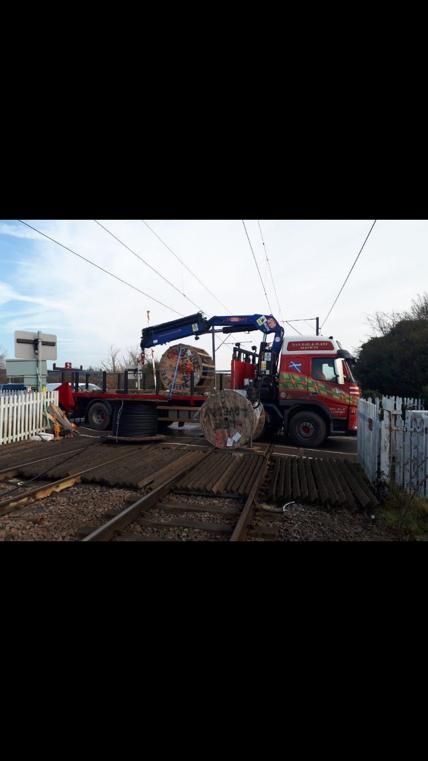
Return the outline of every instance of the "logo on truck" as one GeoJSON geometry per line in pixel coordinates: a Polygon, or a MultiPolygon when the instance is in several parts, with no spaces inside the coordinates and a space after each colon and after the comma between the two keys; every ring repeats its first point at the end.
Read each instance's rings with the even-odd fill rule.
{"type": "Polygon", "coordinates": [[[316,350],[324,351],[329,350],[334,350],[333,344],[329,341],[289,341],[287,347],[287,351],[318,351],[316,350]]]}

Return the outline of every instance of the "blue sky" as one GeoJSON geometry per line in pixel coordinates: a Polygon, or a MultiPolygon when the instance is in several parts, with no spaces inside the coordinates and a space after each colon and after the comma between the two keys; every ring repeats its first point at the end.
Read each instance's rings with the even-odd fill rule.
{"type": "MultiPolygon", "coordinates": [[[[184,315],[193,313],[197,309],[92,221],[25,220],[163,302],[163,307],[111,278],[15,221],[0,221],[0,346],[9,358],[14,356],[14,330],[40,330],[58,335],[58,364],[70,361],[75,365],[97,365],[109,355],[110,345],[122,350],[137,349],[148,309],[152,324],[174,319],[174,309],[184,315]]],[[[102,222],[204,310],[207,315],[268,313],[269,309],[243,228],[241,220],[153,220],[148,222],[196,275],[192,276],[139,220],[113,221],[102,222]]],[[[317,221],[269,220],[260,222],[280,303],[279,311],[256,219],[246,222],[273,313],[279,319],[291,320],[317,316],[323,321],[349,270],[373,220],[325,220],[317,221]]],[[[410,307],[411,299],[428,288],[428,221],[379,220],[352,274],[323,331],[324,335],[334,335],[351,351],[371,335],[367,317],[377,311],[401,311],[410,307]]],[[[226,344],[218,351],[218,368],[228,369],[232,347],[226,344]]],[[[255,333],[235,338],[257,344],[261,336],[255,333]]],[[[310,334],[314,324],[295,323],[295,327],[310,334]]],[[[210,337],[203,337],[198,345],[211,351],[210,337]]],[[[167,347],[159,347],[155,352],[159,357],[167,347]]]]}

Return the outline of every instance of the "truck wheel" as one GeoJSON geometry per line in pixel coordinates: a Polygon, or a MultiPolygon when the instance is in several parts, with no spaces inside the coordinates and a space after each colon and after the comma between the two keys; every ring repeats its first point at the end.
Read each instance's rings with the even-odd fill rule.
{"type": "Polygon", "coordinates": [[[288,433],[293,443],[299,446],[316,448],[323,443],[327,436],[327,427],[325,421],[318,414],[311,411],[302,411],[295,414],[290,421],[288,428],[288,433]]]}
{"type": "Polygon", "coordinates": [[[110,428],[112,412],[111,405],[105,402],[94,402],[89,408],[87,414],[88,423],[90,427],[96,430],[105,430],[110,428]]]}

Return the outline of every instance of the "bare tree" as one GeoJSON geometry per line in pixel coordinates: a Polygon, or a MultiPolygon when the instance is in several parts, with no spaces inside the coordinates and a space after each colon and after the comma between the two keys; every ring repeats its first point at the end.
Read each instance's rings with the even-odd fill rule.
{"type": "Polygon", "coordinates": [[[112,345],[110,347],[108,360],[101,362],[101,368],[106,371],[115,373],[120,372],[123,368],[123,362],[120,358],[120,350],[112,345]]]}
{"type": "Polygon", "coordinates": [[[131,369],[137,368],[141,355],[141,350],[137,347],[133,349],[128,349],[126,355],[124,355],[123,363],[125,368],[133,368],[131,369]]]}
{"type": "Polygon", "coordinates": [[[404,318],[404,314],[393,312],[390,314],[378,311],[372,316],[368,316],[367,320],[375,335],[387,335],[394,326],[404,318]]]}
{"type": "Polygon", "coordinates": [[[428,320],[428,293],[424,292],[421,296],[420,293],[412,302],[412,304],[409,315],[409,319],[421,319],[428,320]]]}

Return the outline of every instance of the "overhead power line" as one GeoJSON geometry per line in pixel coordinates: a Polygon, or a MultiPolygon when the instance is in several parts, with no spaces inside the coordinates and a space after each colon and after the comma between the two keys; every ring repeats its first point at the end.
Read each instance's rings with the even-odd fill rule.
{"type": "Polygon", "coordinates": [[[283,324],[287,324],[293,330],[300,335],[303,334],[298,330],[288,321],[284,320],[277,292],[269,258],[268,257],[267,250],[264,239],[260,222],[258,219],[258,224],[262,243],[264,250],[266,259],[268,266],[273,289],[276,299],[278,307],[278,311],[280,318],[280,320],[283,324]]]}
{"type": "Polygon", "coordinates": [[[285,320],[281,320],[282,323],[285,324],[289,325],[290,328],[300,335],[304,335],[302,333],[291,324],[291,322],[285,320]]]}
{"type": "Polygon", "coordinates": [[[159,300],[143,291],[137,287],[129,283],[118,276],[87,258],[45,233],[26,222],[19,220],[18,221],[59,246],[95,267],[110,276],[114,278],[123,284],[129,287],[162,306],[180,316],[184,316],[183,314],[178,312],[171,307],[165,304],[159,300]]]}
{"type": "Polygon", "coordinates": [[[246,235],[250,248],[257,270],[261,283],[266,299],[268,306],[270,314],[272,314],[272,310],[267,293],[263,280],[259,267],[250,238],[249,237],[247,228],[243,219],[242,222],[246,235]]]}
{"type": "Polygon", "coordinates": [[[330,315],[342,292],[349,278],[368,239],[377,221],[375,219],[360,249],[351,267],[345,280],[340,289],[338,294],[335,299],[328,313],[321,326],[321,330],[330,315]]]}
{"type": "Polygon", "coordinates": [[[142,257],[132,249],[122,240],[98,220],[93,221],[98,225],[107,233],[112,237],[137,258],[144,264],[153,271],[189,302],[200,311],[204,310],[194,302],[182,291],[163,275],[155,268],[150,264],[142,257]]]}
{"type": "Polygon", "coordinates": [[[267,250],[264,239],[260,222],[258,219],[258,225],[265,256],[267,262],[271,280],[272,286],[276,299],[278,307],[278,311],[281,321],[284,321],[280,304],[277,292],[270,262],[268,255],[267,250]]]}
{"type": "Polygon", "coordinates": [[[183,261],[173,250],[158,234],[145,220],[141,220],[143,223],[162,244],[166,248],[170,251],[170,252],[180,263],[215,300],[228,312],[231,310],[219,300],[215,295],[201,280],[183,261]]]}

